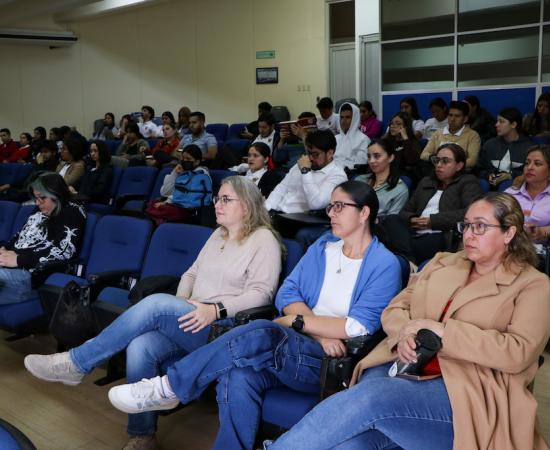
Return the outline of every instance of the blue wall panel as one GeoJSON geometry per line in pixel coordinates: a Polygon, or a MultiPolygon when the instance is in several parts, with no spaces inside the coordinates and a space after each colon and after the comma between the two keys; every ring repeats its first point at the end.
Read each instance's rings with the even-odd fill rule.
{"type": "Polygon", "coordinates": [[[516,107],[524,114],[534,110],[536,99],[536,91],[534,87],[531,88],[522,88],[500,89],[482,90],[458,91],[458,99],[461,100],[466,96],[473,95],[477,96],[482,106],[487,109],[495,118],[501,109],[508,107],[516,107]]]}
{"type": "Polygon", "coordinates": [[[383,116],[384,130],[387,126],[392,116],[397,112],[399,112],[401,99],[408,96],[415,98],[418,106],[420,117],[425,121],[432,116],[429,108],[429,104],[432,99],[436,97],[442,97],[448,104],[452,98],[452,94],[449,90],[448,92],[443,91],[441,92],[406,94],[389,94],[383,95],[382,104],[383,102],[383,116]]]}

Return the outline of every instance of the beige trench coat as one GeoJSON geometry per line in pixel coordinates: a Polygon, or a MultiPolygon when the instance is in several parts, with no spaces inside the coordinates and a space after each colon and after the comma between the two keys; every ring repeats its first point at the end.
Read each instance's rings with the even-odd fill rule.
{"type": "Polygon", "coordinates": [[[364,369],[397,359],[395,349],[401,327],[412,319],[428,318],[438,321],[448,300],[455,296],[446,315],[442,349],[439,354],[440,366],[453,411],[454,450],[522,450],[550,448],[537,431],[536,400],[527,387],[535,377],[538,367],[538,357],[542,353],[550,334],[550,279],[532,267],[523,269],[514,265],[508,272],[502,264],[494,271],[466,286],[472,264],[462,252],[455,254],[439,253],[388,306],[382,315],[382,325],[388,337],[358,364],[354,374],[354,382],[364,369]]]}

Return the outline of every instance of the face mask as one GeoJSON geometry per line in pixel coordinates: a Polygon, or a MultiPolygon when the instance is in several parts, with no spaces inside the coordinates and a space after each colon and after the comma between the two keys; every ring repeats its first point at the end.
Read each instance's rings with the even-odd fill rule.
{"type": "Polygon", "coordinates": [[[187,171],[193,170],[194,169],[194,165],[192,161],[184,160],[185,161],[181,161],[182,168],[187,171]]]}

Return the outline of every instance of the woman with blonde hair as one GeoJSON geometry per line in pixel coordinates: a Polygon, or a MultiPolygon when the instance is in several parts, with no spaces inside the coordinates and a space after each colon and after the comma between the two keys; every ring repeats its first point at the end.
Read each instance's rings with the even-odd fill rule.
{"type": "Polygon", "coordinates": [[[458,228],[463,234],[464,250],[455,254],[439,252],[401,294],[396,296],[382,314],[382,326],[388,337],[357,365],[353,379],[360,381],[348,390],[335,395],[318,405],[287,433],[274,443],[266,443],[270,450],[297,448],[304,449],[393,449],[397,448],[430,450],[463,449],[509,450],[520,449],[549,449],[537,427],[537,402],[528,387],[536,375],[539,356],[543,351],[550,334],[550,280],[535,269],[537,259],[532,245],[523,225],[523,214],[517,201],[507,193],[492,192],[471,204],[458,228]],[[421,330],[430,330],[441,340],[442,347],[412,379],[388,374],[395,360],[407,365],[417,360],[416,342],[421,330]]]}
{"type": "MultiPolygon", "coordinates": [[[[269,216],[263,205],[263,197],[253,182],[242,177],[234,176],[225,178],[214,201],[217,222],[219,226],[205,244],[194,264],[182,275],[176,295],[154,294],[142,300],[119,317],[96,337],[68,352],[49,355],[30,355],[25,358],[25,366],[34,376],[47,381],[55,381],[70,385],[76,385],[99,364],[120,351],[126,349],[127,359],[126,369],[127,381],[134,382],[159,375],[162,362],[186,355],[206,344],[211,326],[215,321],[232,318],[241,310],[270,303],[277,287],[281,265],[281,241],[271,226],[269,216]]],[[[128,432],[131,438],[125,449],[155,449],[156,412],[129,415],[128,432]]],[[[144,391],[144,402],[150,393],[144,391]]]]}

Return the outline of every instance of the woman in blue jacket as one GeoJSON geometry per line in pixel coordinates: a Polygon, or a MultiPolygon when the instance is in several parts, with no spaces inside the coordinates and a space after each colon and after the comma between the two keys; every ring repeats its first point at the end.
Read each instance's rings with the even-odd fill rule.
{"type": "Polygon", "coordinates": [[[263,392],[271,388],[284,385],[300,392],[319,392],[321,363],[325,354],[336,357],[345,355],[344,339],[375,333],[380,327],[380,315],[388,303],[400,291],[401,283],[399,263],[394,255],[385,248],[371,232],[377,215],[378,201],[375,191],[363,182],[347,181],[335,188],[326,211],[331,219],[332,233],[322,236],[308,251],[281,287],[276,298],[276,305],[282,316],[273,321],[259,320],[234,329],[182,359],[169,369],[167,375],[113,388],[109,393],[109,398],[115,407],[128,413],[136,413],[148,410],[171,409],[181,402],[186,403],[198,397],[211,382],[217,380],[220,426],[214,449],[249,449],[253,447],[260,418],[263,392]]]}

